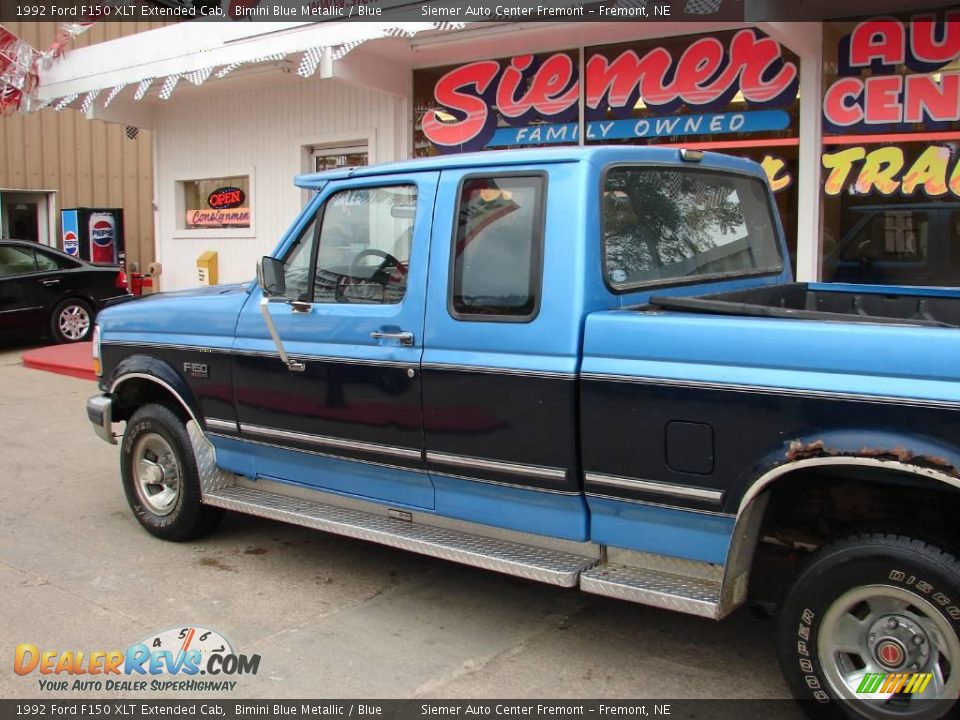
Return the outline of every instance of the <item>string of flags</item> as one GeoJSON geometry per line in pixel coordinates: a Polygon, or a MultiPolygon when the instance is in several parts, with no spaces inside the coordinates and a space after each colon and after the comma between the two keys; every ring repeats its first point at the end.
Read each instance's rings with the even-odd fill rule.
{"type": "MultiPolygon", "coordinates": [[[[79,93],[40,102],[29,100],[37,85],[36,67],[47,66],[56,58],[62,56],[70,40],[88,30],[93,22],[62,23],[55,42],[45,52],[39,52],[17,38],[0,26],[0,115],[5,108],[30,112],[49,106],[58,111],[70,106],[79,97],[79,93]],[[11,65],[16,69],[16,78],[13,83],[3,73],[13,76],[11,65]],[[16,65],[10,61],[8,56],[13,56],[16,65]]],[[[146,96],[157,80],[163,80],[156,96],[162,100],[169,100],[182,78],[197,88],[212,78],[222,79],[241,66],[286,60],[288,53],[274,53],[219,66],[214,65],[158,78],[145,78],[136,83],[133,99],[140,102],[146,96]]],[[[367,40],[379,37],[412,38],[418,32],[399,25],[379,30],[373,37],[330,45],[313,47],[293,54],[301,54],[296,73],[303,78],[311,78],[316,72],[326,52],[332,60],[339,60],[367,40]]],[[[106,109],[130,83],[117,83],[110,88],[99,88],[84,93],[80,105],[82,112],[89,113],[99,98],[106,109]]],[[[433,22],[427,29],[446,31],[463,30],[467,22],[433,22]]]]}
{"type": "Polygon", "coordinates": [[[25,97],[29,97],[35,89],[39,78],[34,70],[39,53],[30,45],[0,25],[0,115],[8,114],[20,108],[25,97]]]}

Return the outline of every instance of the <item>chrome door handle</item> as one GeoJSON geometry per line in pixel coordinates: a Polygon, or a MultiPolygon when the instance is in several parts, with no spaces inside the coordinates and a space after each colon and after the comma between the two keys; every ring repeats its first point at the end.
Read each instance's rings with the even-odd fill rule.
{"type": "Polygon", "coordinates": [[[414,334],[411,332],[400,331],[402,332],[388,332],[374,331],[369,334],[372,339],[386,339],[397,340],[401,346],[409,347],[414,345],[414,334]]]}
{"type": "Polygon", "coordinates": [[[289,303],[292,313],[299,314],[304,314],[309,313],[312,307],[311,303],[303,301],[291,300],[289,303]]]}
{"type": "Polygon", "coordinates": [[[45,286],[50,286],[55,285],[60,283],[62,281],[59,279],[45,279],[40,281],[41,284],[45,286]]]}

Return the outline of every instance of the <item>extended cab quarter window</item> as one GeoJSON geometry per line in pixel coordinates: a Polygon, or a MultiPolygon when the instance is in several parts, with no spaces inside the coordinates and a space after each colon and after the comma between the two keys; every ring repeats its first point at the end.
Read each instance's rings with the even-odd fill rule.
{"type": "Polygon", "coordinates": [[[673,284],[714,278],[776,273],[782,271],[782,263],[766,185],[756,178],[703,171],[627,166],[614,166],[605,173],[602,210],[604,265],[607,282],[614,291],[624,292],[636,287],[673,284]]]}
{"type": "Polygon", "coordinates": [[[471,177],[463,181],[458,204],[457,225],[454,241],[451,304],[452,315],[462,320],[506,319],[511,320],[530,320],[537,312],[541,270],[540,263],[543,238],[543,213],[545,177],[538,176],[471,177]]]}

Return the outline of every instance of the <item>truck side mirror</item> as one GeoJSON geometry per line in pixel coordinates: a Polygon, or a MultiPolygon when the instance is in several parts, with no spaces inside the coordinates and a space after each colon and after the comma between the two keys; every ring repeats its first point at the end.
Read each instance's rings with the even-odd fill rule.
{"type": "Polygon", "coordinates": [[[285,283],[284,264],[281,260],[268,256],[263,256],[257,265],[257,281],[266,297],[272,297],[283,296],[285,293],[285,283]]]}

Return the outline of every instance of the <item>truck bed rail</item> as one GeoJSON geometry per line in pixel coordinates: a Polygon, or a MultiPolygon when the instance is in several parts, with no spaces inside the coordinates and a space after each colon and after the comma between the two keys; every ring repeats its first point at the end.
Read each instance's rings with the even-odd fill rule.
{"type": "Polygon", "coordinates": [[[947,297],[917,294],[893,294],[886,292],[856,292],[813,289],[806,283],[793,283],[696,297],[673,297],[655,296],[650,299],[650,305],[663,309],[716,314],[844,322],[872,323],[956,328],[960,326],[960,297],[947,297]]]}

